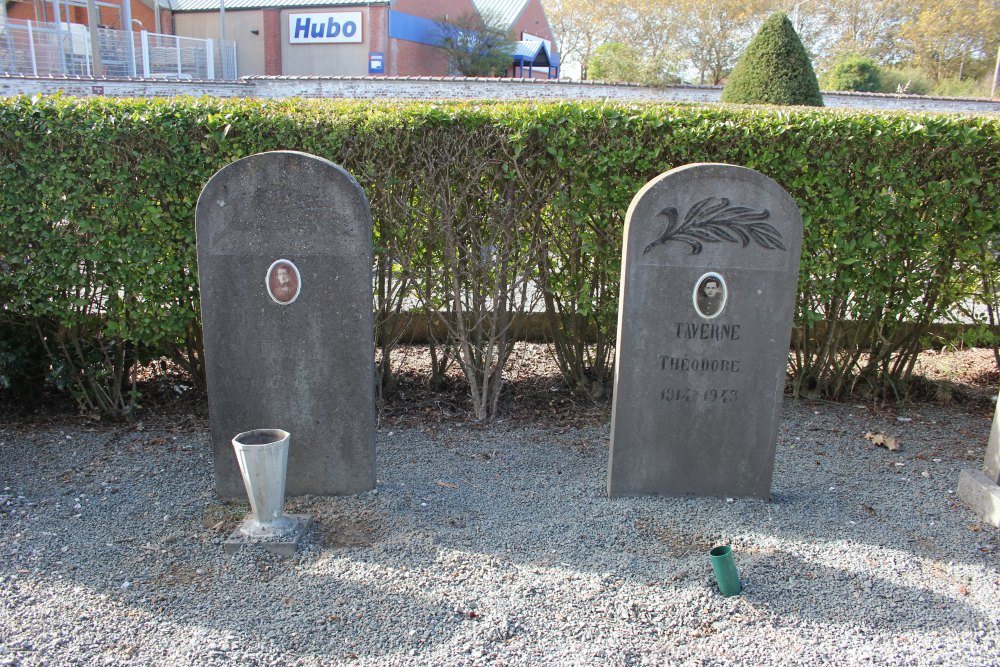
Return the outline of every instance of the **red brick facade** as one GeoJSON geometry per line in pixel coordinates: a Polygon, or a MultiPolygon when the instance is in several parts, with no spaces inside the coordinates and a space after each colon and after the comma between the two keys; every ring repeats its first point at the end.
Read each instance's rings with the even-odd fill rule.
{"type": "Polygon", "coordinates": [[[525,32],[552,41],[554,46],[554,37],[546,17],[542,6],[540,0],[529,0],[521,14],[517,18],[514,23],[513,29],[517,38],[520,39],[525,32]]]}
{"type": "Polygon", "coordinates": [[[424,0],[397,0],[391,4],[393,10],[435,20],[444,18],[453,19],[463,15],[475,14],[476,10],[471,0],[441,0],[431,3],[424,0]]]}
{"type": "MultiPolygon", "coordinates": [[[[42,22],[55,22],[55,17],[51,3],[41,3],[42,15],[36,16],[35,3],[23,1],[8,2],[7,11],[9,19],[27,20],[42,22]]],[[[131,0],[130,8],[133,19],[141,23],[133,22],[131,29],[135,31],[145,30],[149,32],[155,32],[155,17],[152,8],[139,0],[131,0]]],[[[103,7],[98,7],[99,25],[120,30],[129,29],[121,24],[123,19],[120,10],[103,7]]],[[[88,25],[87,11],[85,7],[70,6],[69,22],[88,25]]],[[[161,10],[161,24],[160,33],[165,34],[173,34],[170,11],[161,10]]],[[[67,21],[64,4],[60,4],[60,19],[67,21]]]]}
{"type": "Polygon", "coordinates": [[[264,66],[266,75],[282,75],[281,13],[280,9],[263,9],[262,14],[262,33],[264,44],[264,66]]]}
{"type": "MultiPolygon", "coordinates": [[[[448,62],[444,52],[434,46],[397,39],[390,39],[386,55],[386,74],[390,76],[447,76],[449,72],[448,62]]],[[[428,7],[429,3],[424,0],[398,0],[391,5],[393,10],[433,20],[448,18],[455,19],[464,15],[475,14],[476,10],[471,0],[441,0],[428,7]]]]}
{"type": "MultiPolygon", "coordinates": [[[[555,38],[547,20],[540,0],[530,0],[515,21],[512,29],[516,39],[522,39],[525,33],[548,40],[552,43],[553,53],[556,49],[555,38]]],[[[542,67],[540,68],[533,68],[530,74],[531,78],[548,78],[549,74],[548,68],[542,67]]],[[[512,67],[507,72],[512,76],[521,75],[521,71],[512,67]]],[[[522,76],[527,78],[529,73],[526,67],[522,76]]]]}
{"type": "Polygon", "coordinates": [[[443,51],[432,46],[403,40],[391,39],[388,51],[386,55],[387,61],[386,73],[391,76],[448,76],[449,68],[447,59],[443,51]]]}
{"type": "MultiPolygon", "coordinates": [[[[369,48],[371,52],[376,52],[385,54],[385,58],[388,59],[388,46],[389,42],[388,33],[388,16],[389,8],[386,6],[371,6],[369,9],[369,21],[366,27],[369,37],[369,48]]],[[[387,63],[384,62],[385,74],[389,73],[387,63]]]]}

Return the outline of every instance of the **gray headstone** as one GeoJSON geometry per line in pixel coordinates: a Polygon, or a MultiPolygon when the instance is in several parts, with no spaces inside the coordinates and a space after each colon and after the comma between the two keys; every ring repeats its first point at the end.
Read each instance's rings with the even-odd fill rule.
{"type": "Polygon", "coordinates": [[[372,267],[372,220],[366,197],[356,180],[340,167],[324,159],[290,150],[255,155],[232,163],[215,174],[202,191],[197,205],[196,226],[204,342],[217,494],[225,499],[246,495],[230,440],[238,433],[261,428],[279,428],[291,432],[286,494],[348,495],[372,489],[375,483],[374,443],[375,421],[372,267]]]}
{"type": "Polygon", "coordinates": [[[722,164],[696,164],[672,170],[649,182],[634,198],[627,215],[623,255],[608,486],[609,496],[661,495],[769,498],[774,454],[789,348],[802,236],[801,216],[792,198],[774,181],[750,169],[722,164]]]}

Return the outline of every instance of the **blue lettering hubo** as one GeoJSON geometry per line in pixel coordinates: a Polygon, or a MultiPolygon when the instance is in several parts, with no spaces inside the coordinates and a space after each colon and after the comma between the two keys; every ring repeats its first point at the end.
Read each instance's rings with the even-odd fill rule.
{"type": "Polygon", "coordinates": [[[309,37],[309,30],[311,22],[311,19],[307,17],[303,18],[299,18],[297,17],[295,22],[294,37],[296,39],[309,37]]]}

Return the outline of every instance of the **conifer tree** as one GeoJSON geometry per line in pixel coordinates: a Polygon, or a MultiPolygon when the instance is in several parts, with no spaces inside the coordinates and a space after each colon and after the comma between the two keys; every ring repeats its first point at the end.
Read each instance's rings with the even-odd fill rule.
{"type": "Polygon", "coordinates": [[[764,22],[743,53],[728,80],[722,94],[722,101],[731,103],[824,106],[816,76],[809,58],[792,24],[784,13],[779,12],[772,15],[764,22]]]}

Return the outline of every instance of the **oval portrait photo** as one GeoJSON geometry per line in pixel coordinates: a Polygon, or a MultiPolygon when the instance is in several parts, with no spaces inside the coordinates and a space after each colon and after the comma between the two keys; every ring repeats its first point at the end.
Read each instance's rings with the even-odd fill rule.
{"type": "Polygon", "coordinates": [[[728,295],[726,284],[722,276],[713,271],[702,276],[696,283],[693,295],[694,306],[699,315],[707,319],[711,319],[719,315],[725,307],[728,295]]]}
{"type": "Polygon", "coordinates": [[[301,280],[299,270],[290,260],[280,259],[272,263],[267,271],[266,282],[269,295],[277,304],[287,305],[295,301],[299,294],[301,287],[301,280]]]}

